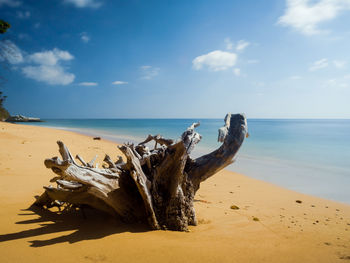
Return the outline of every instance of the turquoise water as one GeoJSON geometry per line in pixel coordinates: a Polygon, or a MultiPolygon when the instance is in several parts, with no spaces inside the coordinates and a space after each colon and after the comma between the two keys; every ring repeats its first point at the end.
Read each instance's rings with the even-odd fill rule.
{"type": "MultiPolygon", "coordinates": [[[[301,192],[339,201],[350,203],[350,120],[313,120],[259,119],[248,119],[248,128],[250,137],[246,139],[238,155],[236,162],[228,169],[301,192]]],[[[217,129],[223,125],[223,120],[219,119],[63,119],[50,119],[43,123],[38,123],[33,125],[52,127],[75,131],[90,135],[97,135],[118,142],[123,142],[127,141],[138,142],[144,139],[149,134],[160,134],[168,138],[178,138],[187,127],[194,122],[200,121],[201,125],[196,130],[204,137],[193,153],[194,158],[218,147],[217,138],[217,129]]]]}

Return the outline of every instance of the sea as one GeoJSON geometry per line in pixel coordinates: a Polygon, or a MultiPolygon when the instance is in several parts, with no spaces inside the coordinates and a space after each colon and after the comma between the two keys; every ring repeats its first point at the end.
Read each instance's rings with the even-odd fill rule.
{"type": "MultiPolygon", "coordinates": [[[[299,192],[350,204],[350,120],[332,119],[248,119],[248,129],[250,137],[246,138],[238,154],[235,162],[226,169],[268,182],[299,192]]],[[[221,145],[217,142],[218,128],[224,125],[223,119],[47,119],[43,123],[30,123],[30,125],[43,126],[72,131],[93,136],[97,136],[120,143],[127,142],[141,142],[150,134],[154,135],[159,134],[166,138],[178,139],[183,131],[194,122],[201,122],[196,131],[202,135],[202,139],[191,155],[195,158],[212,151],[221,145]]]]}

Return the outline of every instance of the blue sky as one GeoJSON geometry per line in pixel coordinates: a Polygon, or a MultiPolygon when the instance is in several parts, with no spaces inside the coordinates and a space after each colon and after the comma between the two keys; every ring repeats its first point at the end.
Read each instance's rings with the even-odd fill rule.
{"type": "Polygon", "coordinates": [[[1,41],[0,48],[10,47],[11,52],[0,57],[3,66],[0,71],[7,80],[0,88],[9,97],[5,105],[11,113],[50,118],[169,118],[198,117],[221,118],[228,112],[243,112],[250,118],[350,118],[350,4],[350,0],[317,0],[199,1],[148,1],[74,0],[0,0],[0,18],[9,22],[12,26],[8,33],[0,36],[1,41]]]}

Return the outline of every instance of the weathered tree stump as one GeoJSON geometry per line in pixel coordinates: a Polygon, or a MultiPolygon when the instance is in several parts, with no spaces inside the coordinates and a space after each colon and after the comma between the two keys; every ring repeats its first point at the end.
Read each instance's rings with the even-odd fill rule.
{"type": "Polygon", "coordinates": [[[59,151],[63,160],[57,157],[45,160],[45,166],[57,174],[50,182],[57,182],[57,187],[44,187],[45,191],[34,204],[43,207],[49,208],[53,206],[76,205],[75,206],[87,205],[96,209],[104,211],[127,222],[147,221],[152,229],[166,229],[182,231],[186,231],[189,225],[197,225],[193,203],[194,197],[202,182],[234,161],[233,159],[247,135],[247,126],[245,116],[241,114],[227,114],[225,118],[225,126],[219,129],[218,141],[223,143],[217,150],[196,159],[191,159],[190,154],[196,144],[200,141],[202,137],[194,130],[200,123],[194,123],[184,132],[179,140],[175,141],[163,138],[159,135],[153,136],[149,135],[147,139],[137,145],[131,144],[125,144],[119,147],[126,157],[126,164],[120,156],[117,162],[113,162],[107,154],[104,160],[108,165],[103,168],[94,167],[94,160],[87,163],[78,154],[76,158],[80,161],[81,165],[76,162],[67,148],[62,142],[58,140],[59,151]],[[145,143],[155,141],[154,149],[150,150],[145,143]]]}

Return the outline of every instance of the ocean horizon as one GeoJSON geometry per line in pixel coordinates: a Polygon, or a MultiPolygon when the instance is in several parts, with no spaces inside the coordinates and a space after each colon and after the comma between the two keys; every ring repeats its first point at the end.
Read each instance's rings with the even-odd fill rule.
{"type": "MultiPolygon", "coordinates": [[[[238,154],[235,162],[226,169],[303,193],[343,202],[350,203],[350,192],[347,187],[350,183],[350,141],[348,137],[350,133],[350,119],[248,119],[249,138],[245,140],[238,154]]],[[[217,131],[224,123],[223,119],[192,119],[47,119],[41,123],[30,123],[29,125],[41,126],[72,131],[92,136],[98,136],[118,143],[131,142],[137,143],[142,141],[150,134],[161,134],[164,138],[178,139],[184,130],[194,122],[200,121],[201,125],[196,130],[202,135],[202,139],[191,155],[195,158],[212,151],[221,145],[217,141],[217,131]]]]}

